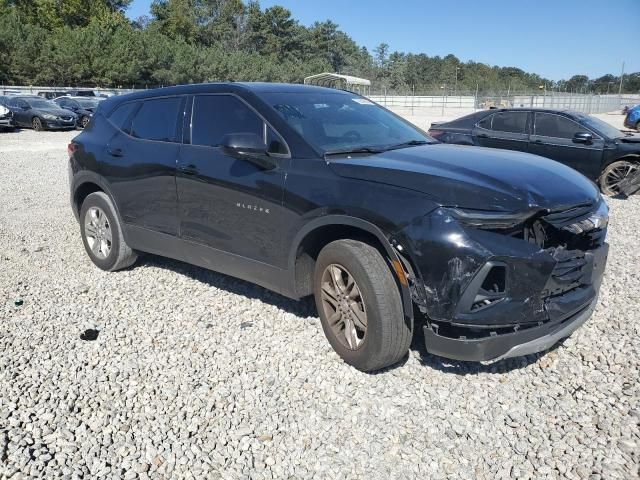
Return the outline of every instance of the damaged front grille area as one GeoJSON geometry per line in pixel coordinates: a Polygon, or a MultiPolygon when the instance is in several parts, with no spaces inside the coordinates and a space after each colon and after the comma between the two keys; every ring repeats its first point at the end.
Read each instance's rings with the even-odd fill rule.
{"type": "MultiPolygon", "coordinates": [[[[606,258],[605,236],[608,217],[606,204],[601,200],[593,203],[544,212],[535,215],[519,226],[508,230],[490,230],[497,233],[537,245],[539,249],[535,255],[547,259],[548,271],[532,286],[531,295],[527,294],[518,283],[532,277],[527,274],[524,266],[512,271],[513,266],[508,257],[498,257],[502,262],[488,261],[464,288],[450,320],[427,318],[427,328],[437,336],[457,340],[477,340],[511,334],[544,326],[551,328],[564,323],[586,308],[597,294],[597,288],[592,284],[594,276],[594,254],[599,250],[605,250],[604,262],[606,258]],[[493,268],[504,261],[504,268],[493,268]],[[514,295],[513,287],[520,290],[519,294],[514,295]]],[[[514,264],[522,264],[525,258],[513,258],[514,264]]]]}

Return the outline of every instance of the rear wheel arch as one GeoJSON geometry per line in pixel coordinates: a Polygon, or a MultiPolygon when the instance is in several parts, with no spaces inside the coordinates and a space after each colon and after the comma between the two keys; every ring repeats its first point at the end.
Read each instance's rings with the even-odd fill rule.
{"type": "Polygon", "coordinates": [[[127,232],[117,203],[107,184],[103,181],[101,177],[93,172],[85,171],[79,174],[81,177],[74,181],[72,204],[74,214],[78,220],[79,216],[84,201],[89,194],[96,192],[104,192],[110,199],[112,203],[119,221],[123,228],[122,233],[127,241],[127,232]]]}

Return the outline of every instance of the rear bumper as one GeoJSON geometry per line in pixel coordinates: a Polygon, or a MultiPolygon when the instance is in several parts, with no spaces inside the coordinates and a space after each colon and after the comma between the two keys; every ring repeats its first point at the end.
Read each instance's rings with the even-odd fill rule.
{"type": "Polygon", "coordinates": [[[425,340],[429,353],[457,360],[476,361],[496,361],[507,358],[537,353],[550,348],[561,340],[569,336],[591,317],[597,303],[597,296],[589,305],[560,324],[529,329],[524,331],[476,340],[461,340],[437,336],[430,328],[424,327],[425,340]]]}

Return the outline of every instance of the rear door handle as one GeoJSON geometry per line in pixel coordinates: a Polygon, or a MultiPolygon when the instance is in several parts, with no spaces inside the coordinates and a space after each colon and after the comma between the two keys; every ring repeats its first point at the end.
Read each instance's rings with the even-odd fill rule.
{"type": "Polygon", "coordinates": [[[121,157],[124,155],[124,151],[120,148],[114,148],[110,147],[107,150],[108,154],[115,157],[121,157]]]}
{"type": "Polygon", "coordinates": [[[480,133],[482,134],[477,134],[477,137],[480,138],[488,138],[488,135],[486,134],[484,134],[480,133]]]}
{"type": "Polygon", "coordinates": [[[532,140],[532,143],[538,144],[542,144],[543,142],[543,141],[539,139],[534,139],[536,140],[532,140]]]}
{"type": "Polygon", "coordinates": [[[182,165],[178,167],[179,171],[186,175],[195,175],[199,172],[196,166],[192,164],[188,164],[190,165],[182,165]]]}

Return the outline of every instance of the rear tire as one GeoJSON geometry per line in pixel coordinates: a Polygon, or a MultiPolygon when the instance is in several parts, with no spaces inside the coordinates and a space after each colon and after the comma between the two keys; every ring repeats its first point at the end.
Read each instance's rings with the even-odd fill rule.
{"type": "Polygon", "coordinates": [[[44,125],[42,121],[39,117],[34,117],[32,120],[32,126],[35,131],[43,131],[44,129],[44,125]]]}
{"type": "Polygon", "coordinates": [[[132,265],[137,260],[137,255],[126,243],[122,233],[122,229],[112,202],[108,195],[103,192],[96,192],[87,196],[82,205],[80,212],[80,225],[83,243],[86,251],[93,263],[101,269],[107,271],[116,271],[132,265]]]}
{"type": "Polygon", "coordinates": [[[395,364],[407,354],[412,338],[413,326],[405,321],[401,295],[391,270],[378,250],[363,242],[345,239],[332,242],[323,248],[316,262],[314,278],[314,291],[317,308],[325,335],[334,349],[345,362],[362,371],[369,372],[395,364]]]}
{"type": "Polygon", "coordinates": [[[625,160],[620,160],[612,163],[605,168],[602,173],[599,180],[600,188],[603,194],[612,196],[620,193],[617,187],[617,184],[631,173],[636,171],[639,168],[637,163],[625,160]]]}

